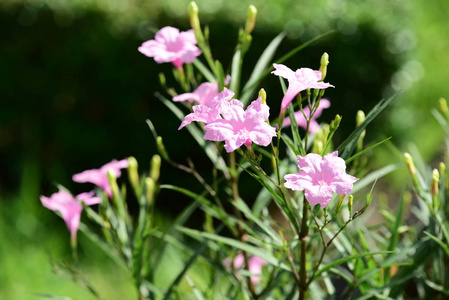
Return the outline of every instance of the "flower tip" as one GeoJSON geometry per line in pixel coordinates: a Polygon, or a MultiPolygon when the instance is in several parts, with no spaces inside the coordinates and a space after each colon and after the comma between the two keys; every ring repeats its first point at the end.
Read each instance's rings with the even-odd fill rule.
{"type": "Polygon", "coordinates": [[[403,156],[404,160],[409,171],[412,176],[416,175],[416,171],[412,156],[408,153],[404,153],[403,156]]]}
{"type": "Polygon", "coordinates": [[[356,126],[359,126],[365,119],[365,114],[362,110],[358,110],[360,111],[357,111],[356,118],[356,126]]]}
{"type": "Polygon", "coordinates": [[[256,7],[253,5],[249,5],[247,13],[247,18],[245,26],[245,32],[249,34],[250,33],[252,32],[255,26],[257,11],[256,7]]]}
{"type": "Polygon", "coordinates": [[[262,100],[262,104],[266,104],[266,96],[267,98],[266,92],[262,87],[259,92],[258,97],[260,97],[262,100]]]}
{"type": "Polygon", "coordinates": [[[188,9],[189,15],[193,15],[198,14],[199,10],[197,5],[195,1],[191,1],[189,4],[188,9]]]}

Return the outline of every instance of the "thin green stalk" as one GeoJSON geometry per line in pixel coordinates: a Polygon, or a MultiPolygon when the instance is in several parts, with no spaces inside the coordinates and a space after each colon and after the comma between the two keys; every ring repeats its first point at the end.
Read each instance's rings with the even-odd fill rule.
{"type": "Polygon", "coordinates": [[[307,279],[306,258],[307,244],[307,240],[309,229],[308,222],[308,210],[307,206],[308,204],[306,199],[304,196],[303,203],[303,211],[301,227],[300,238],[300,268],[299,297],[300,300],[304,300],[306,296],[307,289],[308,289],[307,279]]]}

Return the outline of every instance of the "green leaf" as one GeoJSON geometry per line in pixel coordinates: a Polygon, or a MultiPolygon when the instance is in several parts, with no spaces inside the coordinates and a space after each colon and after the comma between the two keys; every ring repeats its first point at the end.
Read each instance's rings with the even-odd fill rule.
{"type": "MultiPolygon", "coordinates": [[[[294,114],[294,112],[293,105],[289,105],[288,111],[289,109],[289,115],[291,123],[291,129],[294,142],[296,149],[298,149],[298,152],[300,152],[302,156],[305,156],[306,151],[305,150],[301,141],[301,138],[299,134],[298,127],[294,114]]],[[[304,146],[307,147],[307,145],[304,146]]]]}
{"type": "Polygon", "coordinates": [[[277,64],[279,64],[285,61],[289,58],[310,45],[323,38],[335,32],[335,30],[333,30],[328,32],[317,36],[318,37],[313,38],[299,46],[295,48],[286,54],[276,61],[277,64]]]}
{"type": "Polygon", "coordinates": [[[283,199],[273,188],[269,183],[262,179],[257,175],[247,170],[246,170],[248,174],[249,174],[265,187],[282,210],[290,221],[292,226],[299,232],[299,226],[296,219],[291,211],[286,204],[283,199]]]}
{"type": "Polygon", "coordinates": [[[296,156],[300,155],[300,153],[297,149],[288,138],[288,137],[282,135],[280,136],[281,138],[286,144],[295,154],[296,156]]]}
{"type": "Polygon", "coordinates": [[[322,268],[316,272],[314,278],[311,278],[310,281],[314,280],[316,278],[323,273],[339,265],[358,258],[369,256],[387,254],[392,253],[392,251],[376,251],[378,252],[373,252],[358,254],[353,255],[342,258],[327,265],[322,268]]]}
{"type": "Polygon", "coordinates": [[[193,63],[193,64],[203,75],[209,82],[215,82],[217,81],[214,76],[209,70],[200,60],[196,59],[193,63]]]}
{"type": "Polygon", "coordinates": [[[224,244],[238,249],[246,252],[252,255],[255,255],[263,259],[268,263],[275,266],[279,267],[287,271],[291,272],[291,267],[281,262],[274,256],[270,253],[257,247],[248,244],[231,238],[219,236],[220,235],[200,231],[183,227],[179,227],[178,230],[192,237],[199,236],[215,241],[220,242],[224,244]]]}
{"type": "Polygon", "coordinates": [[[232,204],[240,210],[246,217],[248,219],[252,221],[260,227],[264,232],[270,236],[273,241],[277,243],[277,245],[282,246],[283,244],[282,240],[280,239],[278,235],[273,229],[271,226],[266,224],[256,216],[253,213],[246,204],[246,203],[240,200],[238,201],[233,201],[232,204]]]}
{"type": "Polygon", "coordinates": [[[382,177],[397,169],[400,166],[402,166],[402,163],[398,163],[394,164],[388,165],[380,169],[370,173],[366,175],[361,179],[354,184],[354,187],[351,193],[354,194],[363,188],[369,185],[377,180],[377,179],[382,177]]]}
{"type": "Polygon", "coordinates": [[[361,151],[349,158],[345,161],[346,163],[347,164],[353,160],[357,158],[367,152],[379,146],[385,142],[391,139],[393,137],[389,137],[385,139],[365,149],[361,151]]]}
{"type": "Polygon", "coordinates": [[[424,233],[428,236],[440,246],[442,247],[448,257],[449,257],[449,246],[446,244],[441,240],[435,236],[428,232],[424,231],[424,233]]]}
{"type": "Polygon", "coordinates": [[[254,93],[257,87],[257,84],[265,77],[261,75],[271,62],[277,49],[285,36],[285,33],[281,33],[274,38],[266,48],[260,57],[255,66],[251,74],[249,79],[246,83],[242,91],[242,95],[240,99],[242,103],[246,104],[254,93]]]}
{"type": "Polygon", "coordinates": [[[235,97],[238,98],[238,93],[239,85],[241,77],[242,56],[242,54],[241,50],[237,50],[234,55],[232,61],[231,69],[231,73],[230,90],[234,92],[235,93],[235,97]]]}
{"type": "Polygon", "coordinates": [[[188,275],[187,277],[186,275],[186,280],[191,288],[192,288],[194,294],[197,300],[205,300],[204,296],[202,294],[198,289],[188,275]]]}
{"type": "Polygon", "coordinates": [[[379,113],[384,110],[397,95],[397,93],[392,96],[386,100],[382,99],[367,115],[365,119],[350,135],[345,141],[336,148],[340,155],[339,156],[345,160],[349,158],[356,146],[359,138],[361,134],[366,128],[368,124],[372,122],[379,113]]]}

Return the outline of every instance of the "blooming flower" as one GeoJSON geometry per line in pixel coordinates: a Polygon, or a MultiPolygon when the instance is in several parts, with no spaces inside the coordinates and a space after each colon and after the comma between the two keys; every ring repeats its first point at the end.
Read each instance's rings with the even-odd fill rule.
{"type": "Polygon", "coordinates": [[[153,57],[156,62],[159,63],[171,62],[175,67],[180,68],[185,63],[191,63],[201,54],[201,50],[196,45],[197,42],[193,30],[189,30],[184,32],[180,32],[179,29],[168,26],[159,30],[155,35],[155,39],[144,42],[138,49],[141,53],[149,57],[153,57]]]}
{"type": "MultiPolygon", "coordinates": [[[[257,284],[261,281],[260,276],[262,273],[262,267],[268,263],[263,259],[259,257],[254,255],[255,256],[251,256],[248,260],[248,268],[250,273],[252,274],[250,278],[253,284],[257,284]]],[[[235,258],[233,262],[233,265],[235,269],[243,269],[245,265],[244,256],[241,252],[235,258]]],[[[229,258],[226,258],[223,262],[224,266],[228,268],[229,268],[231,264],[229,258]]]]}
{"type": "MultiPolygon", "coordinates": [[[[219,86],[217,82],[212,83],[206,82],[199,85],[196,90],[191,93],[186,93],[178,95],[173,97],[173,101],[177,102],[182,101],[194,102],[200,105],[212,106],[213,100],[219,93],[219,86]]],[[[230,81],[230,77],[231,76],[227,75],[224,84],[228,85],[230,81]]]]}
{"type": "Polygon", "coordinates": [[[80,194],[75,198],[69,193],[65,191],[61,190],[60,191],[51,195],[50,198],[43,196],[40,197],[42,204],[47,208],[51,210],[60,212],[71,234],[72,239],[76,238],[76,234],[79,227],[80,221],[81,213],[83,209],[81,202],[83,202],[87,205],[99,204],[102,200],[98,197],[94,196],[94,192],[84,193],[80,194]]]}
{"type": "Polygon", "coordinates": [[[302,91],[308,89],[325,89],[329,87],[335,87],[328,83],[320,82],[322,75],[320,71],[315,71],[309,68],[302,68],[298,69],[294,72],[289,68],[284,65],[280,64],[273,64],[273,66],[276,70],[271,73],[284,78],[288,80],[289,84],[288,88],[282,100],[281,107],[281,111],[285,111],[295,96],[302,91]]]}
{"type": "MultiPolygon", "coordinates": [[[[249,105],[244,112],[243,105],[239,100],[233,100],[229,102],[222,102],[219,108],[219,112],[223,118],[208,123],[204,128],[206,132],[203,139],[214,141],[225,141],[224,147],[227,152],[231,152],[243,145],[250,147],[253,142],[262,146],[266,146],[270,144],[272,137],[276,136],[276,129],[265,122],[268,118],[269,114],[269,108],[266,104],[262,104],[262,100],[260,97],[249,105]]],[[[226,94],[227,89],[223,90],[226,94]]]]}
{"type": "Polygon", "coordinates": [[[234,95],[233,92],[225,88],[221,93],[214,97],[211,101],[206,104],[199,105],[193,106],[193,112],[186,116],[184,121],[183,121],[178,129],[179,130],[194,121],[198,122],[202,122],[207,124],[221,118],[220,114],[223,104],[228,103],[233,103],[239,105],[235,100],[231,100],[234,95]]]}
{"type": "Polygon", "coordinates": [[[87,170],[78,174],[73,175],[72,179],[76,182],[81,183],[89,182],[94,184],[98,186],[104,190],[110,198],[112,195],[111,188],[109,184],[109,179],[108,181],[107,174],[108,170],[111,170],[116,178],[120,177],[121,173],[120,169],[127,168],[128,166],[128,159],[124,159],[119,161],[115,160],[111,161],[112,162],[106,164],[99,169],[93,169],[87,170]]]}
{"type": "Polygon", "coordinates": [[[334,192],[338,194],[346,195],[350,193],[353,187],[353,183],[359,179],[345,173],[346,166],[345,162],[342,158],[338,157],[338,151],[335,152],[327,154],[323,157],[317,154],[311,153],[303,157],[298,156],[298,167],[302,170],[301,173],[291,174],[287,174],[284,178],[286,182],[284,186],[293,190],[305,191],[305,197],[311,205],[320,204],[324,209],[331,199],[334,192]]]}
{"type": "MultiPolygon", "coordinates": [[[[314,133],[318,131],[320,127],[317,121],[315,120],[320,116],[321,116],[323,110],[329,107],[330,107],[330,101],[326,99],[321,99],[318,107],[312,117],[310,118],[310,108],[308,106],[303,109],[303,111],[298,111],[294,113],[294,116],[296,121],[298,125],[306,130],[307,126],[307,123],[305,116],[310,119],[309,125],[309,133],[314,133]]],[[[292,125],[291,124],[291,122],[289,118],[285,118],[282,128],[292,125]]]]}

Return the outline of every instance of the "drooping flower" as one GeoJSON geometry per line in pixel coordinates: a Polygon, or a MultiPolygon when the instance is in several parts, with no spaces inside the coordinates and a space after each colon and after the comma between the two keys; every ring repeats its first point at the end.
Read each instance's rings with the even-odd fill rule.
{"type": "Polygon", "coordinates": [[[199,105],[193,106],[193,112],[186,116],[184,121],[181,124],[178,129],[179,130],[194,121],[198,122],[202,122],[207,124],[221,118],[220,114],[222,106],[227,103],[233,103],[238,105],[235,100],[231,100],[234,95],[233,92],[225,88],[222,92],[214,97],[211,101],[206,104],[199,105]]]}
{"type": "Polygon", "coordinates": [[[89,182],[94,184],[98,186],[104,190],[110,198],[112,195],[112,193],[108,178],[107,177],[108,170],[111,170],[116,178],[120,177],[121,173],[120,169],[127,168],[128,166],[128,161],[129,160],[125,159],[118,161],[114,159],[109,163],[106,164],[99,169],[93,169],[87,170],[78,174],[73,175],[72,180],[79,183],[84,183],[89,182]]]}
{"type": "MultiPolygon", "coordinates": [[[[309,123],[309,128],[308,132],[312,134],[318,131],[320,127],[317,121],[315,120],[320,116],[321,116],[323,110],[330,107],[330,101],[326,99],[321,99],[318,107],[315,112],[312,116],[309,123]]],[[[304,113],[307,118],[310,118],[310,108],[307,106],[303,108],[303,111],[298,111],[294,113],[295,119],[298,125],[306,130],[307,126],[307,122],[305,116],[304,118],[304,113]]],[[[291,123],[290,118],[286,118],[284,121],[282,128],[287,127],[291,125],[291,123]]]]}
{"type": "MultiPolygon", "coordinates": [[[[177,102],[181,101],[185,101],[192,102],[199,104],[199,105],[212,106],[213,99],[219,94],[219,86],[217,82],[206,82],[201,84],[191,93],[186,93],[178,95],[173,97],[173,101],[177,102]]],[[[224,84],[228,85],[230,81],[230,77],[231,76],[227,75],[224,84]]]]}
{"type": "MultiPolygon", "coordinates": [[[[251,274],[250,278],[252,283],[256,285],[257,284],[261,281],[260,275],[262,274],[262,267],[268,263],[263,259],[257,256],[253,255],[248,260],[248,269],[251,274]]],[[[234,258],[233,265],[234,269],[243,269],[245,266],[244,255],[241,253],[234,258]]],[[[230,268],[231,264],[229,258],[226,258],[222,263],[226,266],[224,267],[230,268]]]]}
{"type": "Polygon", "coordinates": [[[155,39],[144,42],[137,50],[149,57],[153,57],[156,62],[159,63],[171,62],[176,68],[181,68],[184,63],[191,63],[201,54],[201,50],[196,46],[197,42],[193,30],[189,30],[181,33],[177,28],[166,26],[158,31],[155,36],[155,39]]]}
{"type": "Polygon", "coordinates": [[[260,97],[249,105],[244,112],[243,105],[239,100],[233,100],[229,102],[222,102],[219,111],[223,118],[208,123],[204,128],[206,132],[203,139],[214,141],[225,141],[224,147],[227,152],[231,152],[243,145],[250,147],[253,142],[262,146],[266,146],[270,144],[272,137],[276,136],[276,129],[265,122],[269,116],[269,108],[266,104],[262,104],[262,100],[260,97]]]}
{"type": "Polygon", "coordinates": [[[284,175],[285,181],[284,186],[292,190],[305,191],[305,196],[310,205],[320,204],[324,209],[332,198],[333,193],[344,195],[349,194],[353,188],[353,183],[359,179],[347,174],[346,173],[346,165],[344,160],[338,156],[338,151],[335,152],[327,154],[322,158],[319,154],[310,153],[303,157],[298,156],[298,166],[301,170],[300,173],[284,175]]]}
{"type": "Polygon", "coordinates": [[[282,100],[281,107],[281,111],[285,111],[296,95],[302,91],[309,89],[325,89],[329,87],[335,87],[328,83],[320,82],[322,75],[320,71],[316,71],[309,68],[301,68],[296,70],[295,72],[286,66],[281,64],[272,64],[275,69],[272,73],[273,74],[287,79],[289,83],[288,88],[282,100]]]}
{"type": "Polygon", "coordinates": [[[94,192],[84,193],[78,195],[74,198],[71,194],[65,191],[61,190],[60,191],[51,195],[50,198],[43,196],[39,197],[43,205],[43,206],[51,210],[60,212],[71,234],[72,239],[74,239],[78,230],[80,222],[81,214],[83,207],[81,203],[82,202],[89,206],[95,204],[99,204],[102,200],[98,197],[94,196],[94,192]]]}

